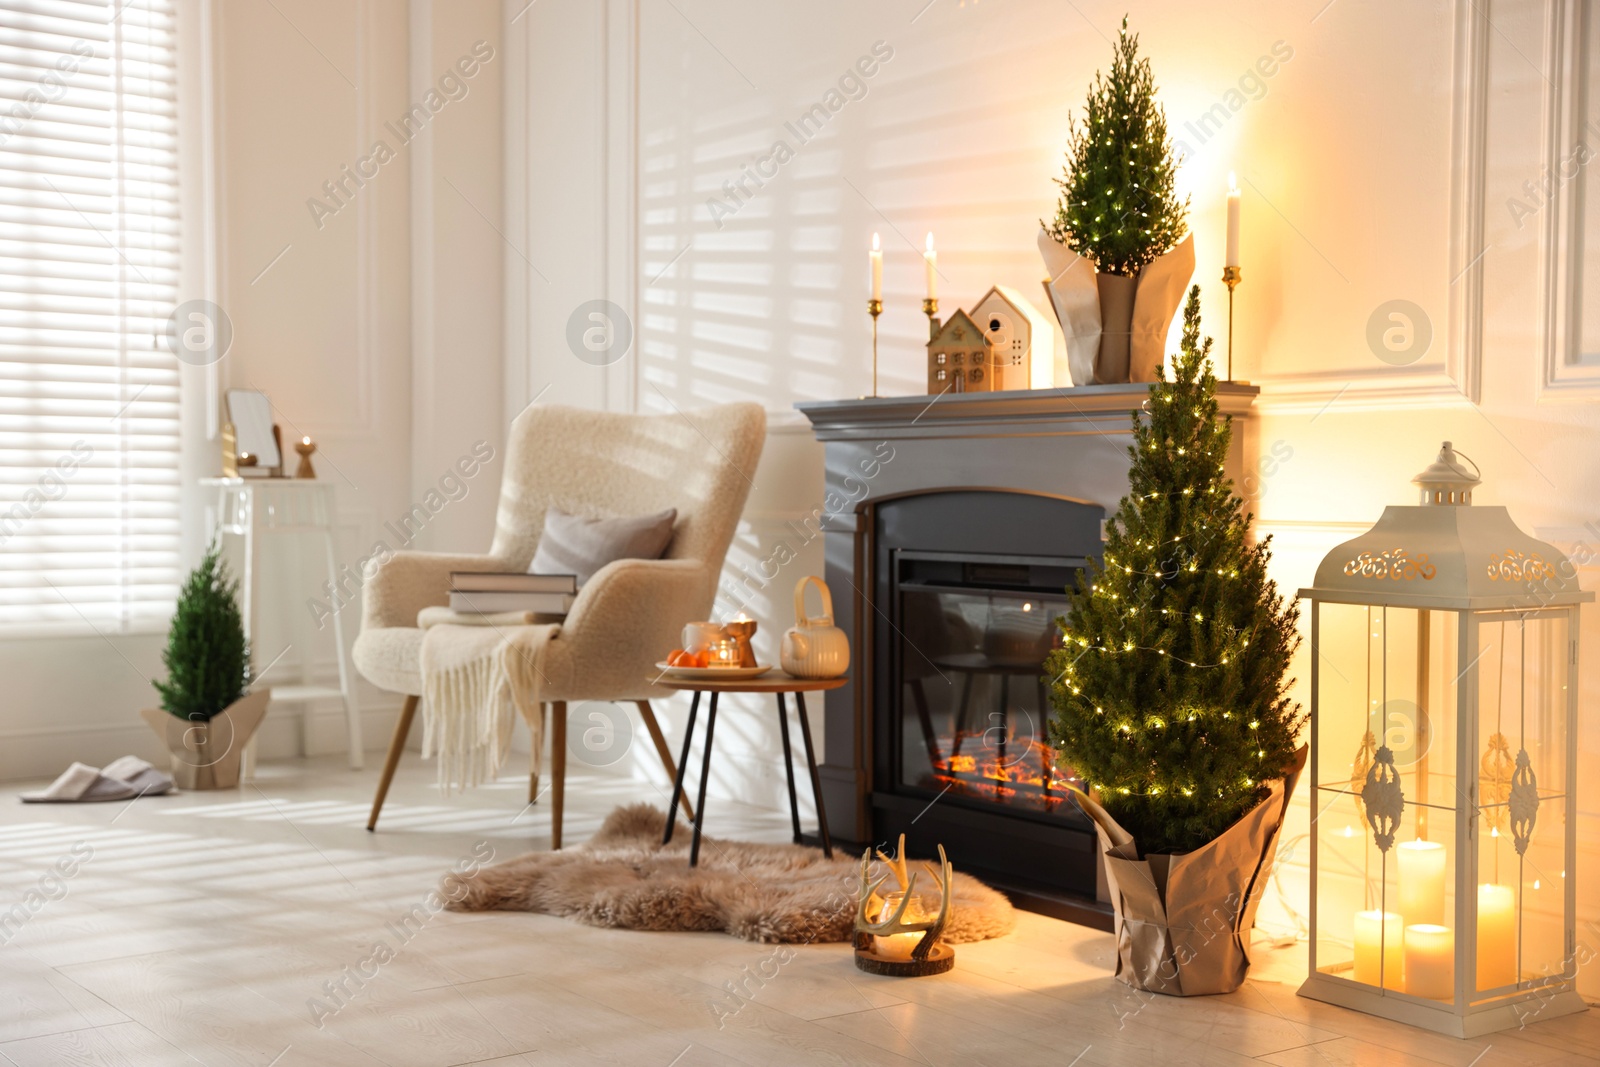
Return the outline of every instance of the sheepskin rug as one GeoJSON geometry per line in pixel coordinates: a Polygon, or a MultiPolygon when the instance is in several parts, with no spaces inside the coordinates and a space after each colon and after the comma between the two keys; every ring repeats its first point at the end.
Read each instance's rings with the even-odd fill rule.
{"type": "MultiPolygon", "coordinates": [[[[615,809],[589,844],[560,852],[536,852],[468,874],[448,876],[448,907],[457,911],[522,910],[562,916],[591,926],[660,931],[722,931],[745,940],[768,943],[842,942],[853,933],[861,860],[839,854],[827,861],[820,849],[796,845],[755,844],[702,837],[698,868],[686,865],[692,828],[679,821],[671,846],[661,847],[664,811],[644,803],[615,809]]],[[[1016,919],[1005,896],[957,870],[953,884],[954,902],[944,939],[953,943],[977,941],[1008,934],[1016,919]]],[[[919,895],[931,876],[914,861],[919,895]]],[[[874,879],[885,872],[877,864],[874,879]]]]}

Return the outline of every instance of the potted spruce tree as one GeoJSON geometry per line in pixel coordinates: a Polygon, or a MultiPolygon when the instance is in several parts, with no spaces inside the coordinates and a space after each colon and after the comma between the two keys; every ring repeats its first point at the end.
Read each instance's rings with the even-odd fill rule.
{"type": "Polygon", "coordinates": [[[230,788],[238,784],[242,750],[266,715],[270,689],[250,689],[251,669],[249,646],[237,600],[237,585],[220,556],[220,546],[212,544],[181,590],[163,658],[168,674],[167,681],[152,683],[161,696],[161,709],[144,709],[140,715],[162,737],[171,755],[172,775],[182,789],[230,788]]]}
{"type": "Polygon", "coordinates": [[[1068,340],[1074,383],[1152,381],[1164,353],[1168,330],[1194,269],[1193,243],[1186,235],[1189,201],[1176,195],[1175,178],[1180,159],[1174,153],[1148,59],[1138,56],[1138,35],[1129,33],[1126,16],[1116,41],[1110,73],[1096,72],[1081,121],[1069,117],[1069,139],[1056,214],[1039,238],[1051,279],[1046,286],[1068,340]],[[1093,267],[1093,272],[1072,266],[1076,261],[1071,252],[1093,267]]]}
{"type": "Polygon", "coordinates": [[[1185,308],[1182,345],[1169,381],[1163,372],[1151,387],[1146,414],[1134,416],[1130,491],[1108,525],[1103,561],[1083,571],[1061,626],[1063,641],[1047,662],[1053,681],[1051,741],[1094,796],[1075,794],[1099,833],[1116,915],[1119,979],[1139,989],[1178,994],[1227,992],[1243,984],[1250,933],[1290,794],[1306,755],[1296,738],[1306,718],[1290,697],[1289,663],[1298,645],[1297,610],[1267,575],[1271,540],[1253,541],[1249,515],[1223,472],[1232,428],[1219,414],[1208,358],[1212,340],[1199,341],[1199,288],[1193,288],[1185,308]]]}

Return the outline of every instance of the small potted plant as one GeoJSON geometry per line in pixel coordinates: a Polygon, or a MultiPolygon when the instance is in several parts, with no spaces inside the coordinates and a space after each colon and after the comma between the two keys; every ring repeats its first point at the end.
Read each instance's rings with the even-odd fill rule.
{"type": "Polygon", "coordinates": [[[1069,139],[1056,214],[1038,238],[1051,277],[1046,285],[1068,341],[1074,383],[1152,381],[1165,349],[1168,330],[1194,269],[1193,242],[1187,235],[1188,199],[1179,199],[1174,186],[1179,160],[1169,139],[1164,112],[1157,100],[1150,60],[1138,56],[1138,35],[1129,33],[1126,17],[1116,40],[1110,74],[1096,73],[1081,120],[1069,119],[1069,139]]]}
{"type": "Polygon", "coordinates": [[[1199,342],[1199,289],[1193,288],[1185,308],[1182,346],[1169,381],[1162,372],[1150,389],[1147,415],[1134,415],[1130,491],[1108,524],[1103,560],[1082,571],[1061,626],[1063,643],[1048,659],[1054,709],[1050,735],[1060,757],[1095,795],[1074,794],[1095,825],[1102,846],[1118,932],[1118,979],[1139,989],[1182,995],[1228,992],[1244,983],[1250,935],[1288,800],[1306,755],[1296,739],[1306,717],[1290,697],[1289,665],[1299,642],[1296,606],[1285,600],[1267,574],[1271,540],[1254,541],[1249,516],[1224,471],[1232,427],[1219,414],[1209,362],[1211,341],[1199,342]]]}
{"type": "Polygon", "coordinates": [[[181,590],[163,658],[168,674],[167,681],[152,683],[161,696],[161,709],[144,709],[140,715],[162,737],[171,755],[172,775],[182,789],[232,788],[238,783],[242,750],[265,717],[271,690],[250,688],[252,672],[249,647],[237,601],[237,582],[231,578],[214,542],[181,590]]]}

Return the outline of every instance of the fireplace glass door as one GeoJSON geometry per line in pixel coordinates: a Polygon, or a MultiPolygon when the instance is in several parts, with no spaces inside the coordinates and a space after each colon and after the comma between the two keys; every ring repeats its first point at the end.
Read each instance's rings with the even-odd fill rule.
{"type": "Polygon", "coordinates": [[[898,647],[894,659],[898,672],[898,771],[901,790],[979,806],[1001,805],[1013,814],[1082,821],[1066,792],[1072,772],[1055,764],[1046,729],[1051,710],[1044,660],[1061,642],[1056,619],[1068,609],[1064,590],[1072,579],[1072,568],[1053,560],[992,558],[906,552],[898,553],[898,647]]]}

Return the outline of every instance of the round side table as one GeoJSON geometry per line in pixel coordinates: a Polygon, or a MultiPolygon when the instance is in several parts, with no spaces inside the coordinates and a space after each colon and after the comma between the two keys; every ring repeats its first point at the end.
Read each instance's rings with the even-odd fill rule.
{"type": "MultiPolygon", "coordinates": [[[[786,693],[794,695],[825,856],[832,859],[832,850],[804,698],[805,693],[838,689],[846,683],[846,677],[826,679],[801,679],[775,671],[754,678],[740,680],[696,679],[676,678],[668,674],[650,680],[655,685],[693,693],[686,731],[668,812],[675,813],[681,796],[701,694],[709,693],[710,700],[689,861],[691,867],[697,867],[719,695],[726,693],[776,694],[795,844],[801,843],[801,830],[787,718],[786,693]]],[[[668,814],[662,844],[670,843],[676,820],[668,814]]]]}

